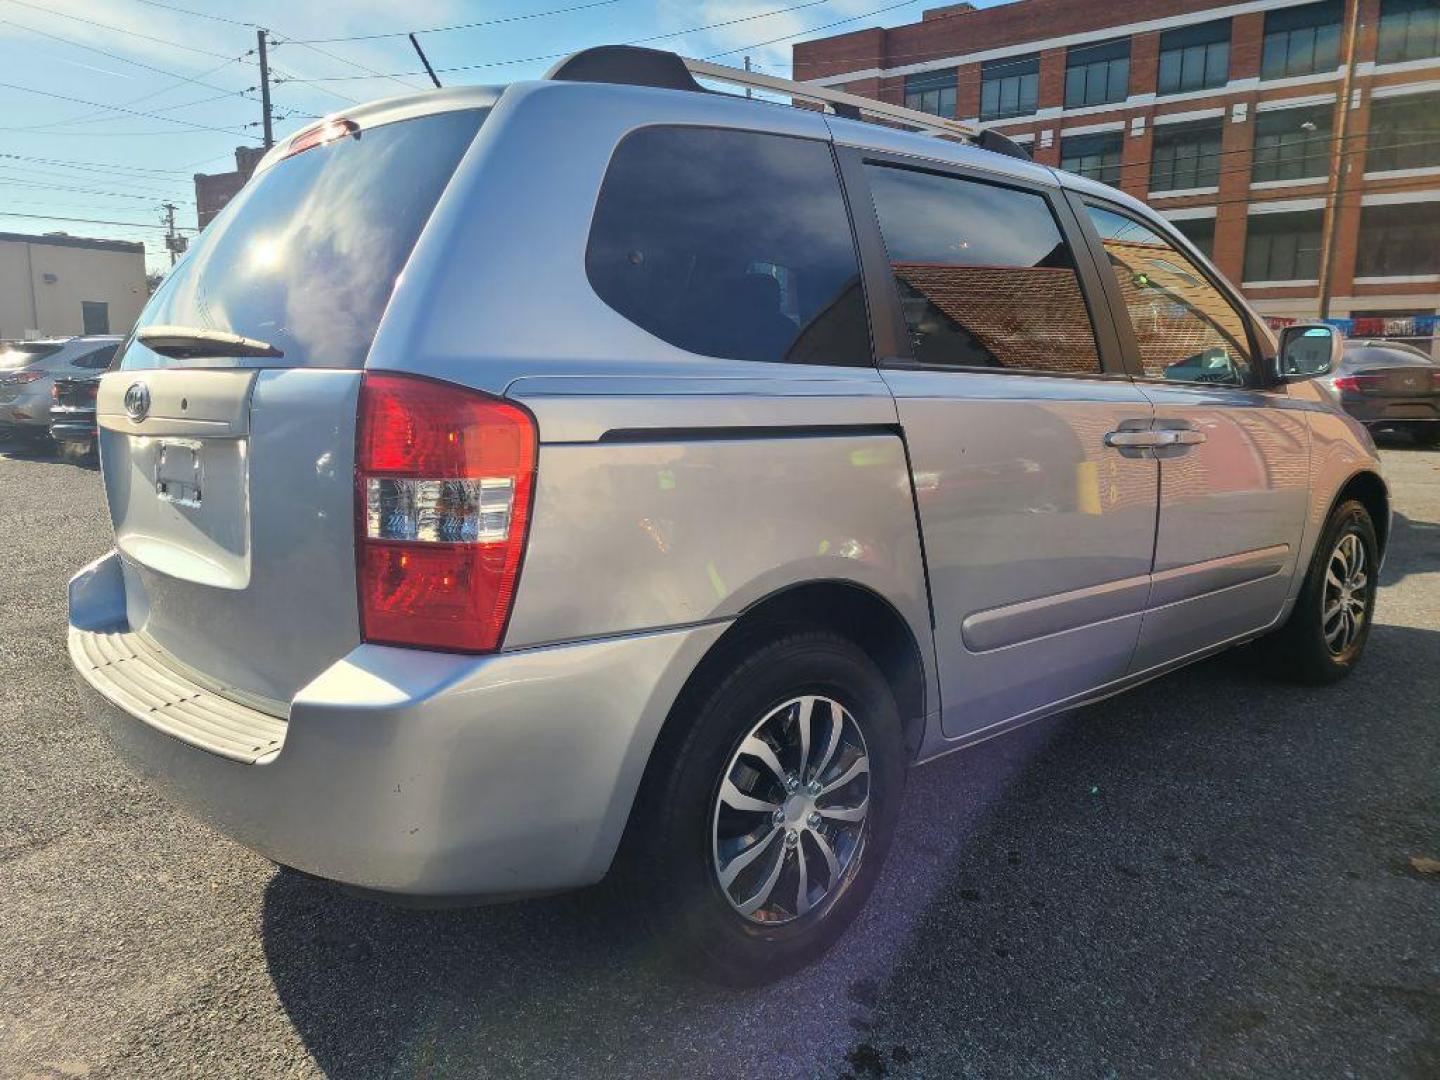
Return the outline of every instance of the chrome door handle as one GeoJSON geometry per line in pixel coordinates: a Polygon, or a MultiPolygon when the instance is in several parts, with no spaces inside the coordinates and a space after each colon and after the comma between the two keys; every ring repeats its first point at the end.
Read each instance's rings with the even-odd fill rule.
{"type": "Polygon", "coordinates": [[[1186,446],[1202,444],[1208,440],[1204,432],[1192,429],[1177,429],[1167,432],[1173,436],[1173,444],[1186,446]]]}
{"type": "Polygon", "coordinates": [[[1178,441],[1179,432],[1166,430],[1148,430],[1130,431],[1120,430],[1106,433],[1103,440],[1105,445],[1119,449],[1150,449],[1173,445],[1178,441]]]}

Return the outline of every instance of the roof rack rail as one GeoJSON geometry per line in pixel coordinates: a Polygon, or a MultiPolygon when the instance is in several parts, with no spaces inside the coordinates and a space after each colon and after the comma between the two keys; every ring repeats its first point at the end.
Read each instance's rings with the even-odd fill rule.
{"type": "Polygon", "coordinates": [[[976,142],[984,148],[1029,159],[1027,153],[1001,134],[905,107],[804,82],[799,82],[680,56],[671,52],[624,45],[608,45],[582,50],[559,61],[544,77],[550,80],[601,82],[651,86],[697,92],[708,92],[696,81],[697,77],[751,89],[761,89],[830,106],[838,116],[860,120],[867,116],[921,133],[976,142]]]}

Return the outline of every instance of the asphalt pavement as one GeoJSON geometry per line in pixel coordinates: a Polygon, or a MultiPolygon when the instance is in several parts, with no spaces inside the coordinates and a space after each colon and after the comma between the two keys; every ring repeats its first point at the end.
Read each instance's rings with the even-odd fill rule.
{"type": "Polygon", "coordinates": [[[898,840],[869,909],[824,962],[778,985],[748,993],[715,989],[665,969],[602,891],[461,912],[390,909],[277,867],[181,815],[129,774],[80,713],[64,652],[65,580],[110,544],[98,473],[53,460],[0,455],[0,1076],[671,1077],[1440,1077],[1440,875],[1417,872],[1412,857],[1440,857],[1440,455],[1397,443],[1384,449],[1398,514],[1367,658],[1352,679],[1322,691],[1278,684],[1245,655],[1230,655],[930,765],[912,774],[898,840]]]}

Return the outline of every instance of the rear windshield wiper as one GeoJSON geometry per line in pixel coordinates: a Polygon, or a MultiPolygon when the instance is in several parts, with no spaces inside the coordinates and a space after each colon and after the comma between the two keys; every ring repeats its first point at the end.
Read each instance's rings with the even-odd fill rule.
{"type": "Polygon", "coordinates": [[[173,358],[228,357],[256,357],[283,358],[283,351],[267,342],[228,332],[203,328],[169,325],[153,325],[136,330],[136,338],[146,346],[159,354],[173,358]]]}

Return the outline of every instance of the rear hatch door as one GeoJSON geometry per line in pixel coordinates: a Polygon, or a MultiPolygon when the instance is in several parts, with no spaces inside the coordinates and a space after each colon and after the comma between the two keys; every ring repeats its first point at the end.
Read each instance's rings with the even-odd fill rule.
{"type": "Polygon", "coordinates": [[[280,715],[297,690],[359,642],[353,543],[355,420],[361,370],[393,287],[436,203],[485,116],[485,109],[464,109],[402,119],[369,128],[349,121],[258,173],[204,232],[151,299],[116,369],[103,378],[96,406],[105,490],[124,567],[128,620],[197,683],[280,715]],[[226,342],[226,335],[248,339],[245,347],[226,342]]]}

